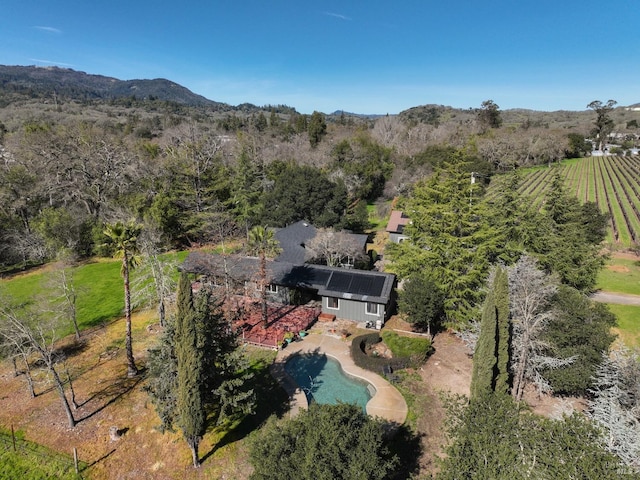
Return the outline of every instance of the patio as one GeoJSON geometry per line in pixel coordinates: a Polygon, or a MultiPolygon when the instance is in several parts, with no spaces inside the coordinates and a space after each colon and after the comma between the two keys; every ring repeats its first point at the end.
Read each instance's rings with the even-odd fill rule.
{"type": "Polygon", "coordinates": [[[224,309],[232,320],[232,324],[240,333],[243,342],[249,344],[261,347],[276,349],[281,345],[285,338],[285,334],[289,332],[296,336],[302,331],[306,331],[316,320],[322,309],[318,307],[303,305],[285,305],[267,302],[267,322],[265,326],[262,316],[262,304],[260,300],[246,297],[234,297],[225,305],[224,309]]]}

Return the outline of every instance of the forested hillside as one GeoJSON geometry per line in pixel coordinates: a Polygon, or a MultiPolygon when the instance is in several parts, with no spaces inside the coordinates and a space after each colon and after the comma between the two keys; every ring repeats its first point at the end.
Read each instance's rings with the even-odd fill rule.
{"type": "MultiPolygon", "coordinates": [[[[491,100],[470,111],[438,106],[415,107],[397,116],[369,118],[352,115],[298,114],[293,107],[241,105],[234,107],[203,99],[166,80],[124,82],[59,68],[1,67],[0,72],[0,143],[1,147],[0,196],[3,208],[0,214],[0,263],[6,267],[14,264],[39,263],[55,257],[63,249],[82,257],[96,253],[104,223],[117,218],[137,218],[162,233],[167,246],[187,246],[214,241],[216,226],[222,221],[242,232],[257,224],[280,226],[304,218],[319,225],[363,231],[368,228],[366,204],[384,203],[410,191],[411,186],[458,152],[463,152],[470,170],[489,178],[494,172],[527,165],[544,164],[587,152],[583,140],[590,133],[589,112],[540,113],[522,110],[503,112],[491,100]]],[[[614,109],[615,131],[634,133],[639,112],[614,109]]]]}

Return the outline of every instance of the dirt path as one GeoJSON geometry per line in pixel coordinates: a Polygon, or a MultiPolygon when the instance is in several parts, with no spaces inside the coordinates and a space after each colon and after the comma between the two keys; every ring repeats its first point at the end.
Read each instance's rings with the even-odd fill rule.
{"type": "Polygon", "coordinates": [[[640,306],[640,296],[636,295],[616,293],[612,292],[599,291],[599,292],[594,293],[589,297],[593,300],[598,302],[605,303],[628,305],[640,306]]]}
{"type": "Polygon", "coordinates": [[[421,376],[423,380],[435,394],[441,391],[469,396],[472,370],[472,361],[468,347],[457,337],[450,333],[441,333],[435,337],[433,345],[435,351],[421,370],[421,376]]]}

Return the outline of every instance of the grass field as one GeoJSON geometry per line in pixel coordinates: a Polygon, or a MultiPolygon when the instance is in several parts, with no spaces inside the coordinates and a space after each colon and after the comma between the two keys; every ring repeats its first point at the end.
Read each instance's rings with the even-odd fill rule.
{"type": "Polygon", "coordinates": [[[384,230],[386,226],[389,219],[388,215],[383,217],[379,217],[378,209],[377,205],[373,204],[368,204],[367,207],[369,225],[369,229],[372,231],[384,230]]]}
{"type": "Polygon", "coordinates": [[[599,273],[596,288],[605,291],[628,294],[640,295],[640,259],[620,258],[611,258],[607,263],[604,269],[599,273]]]}
{"type": "Polygon", "coordinates": [[[615,330],[622,342],[629,347],[640,347],[640,307],[636,306],[626,305],[608,304],[609,309],[615,314],[618,319],[618,326],[615,330]]]}
{"type": "MultiPolygon", "coordinates": [[[[623,258],[613,257],[607,261],[605,268],[599,273],[596,288],[603,291],[634,295],[640,295],[640,261],[633,258],[623,258]]],[[[618,326],[615,330],[622,342],[629,347],[640,346],[640,307],[627,305],[608,304],[611,311],[615,314],[618,319],[618,326]]]]}
{"type": "MultiPolygon", "coordinates": [[[[82,475],[76,474],[72,458],[52,451],[40,445],[24,440],[22,432],[16,432],[14,449],[14,440],[10,432],[0,429],[0,479],[9,479],[32,480],[52,478],[63,480],[81,479],[82,475]]],[[[79,462],[78,467],[80,471],[86,468],[86,464],[79,462]]]]}
{"type": "MultiPolygon", "coordinates": [[[[80,330],[89,328],[118,317],[122,315],[124,308],[124,301],[123,282],[120,272],[121,264],[119,260],[107,259],[99,259],[73,268],[73,283],[77,293],[77,316],[80,330]]],[[[18,302],[27,302],[33,300],[44,288],[52,269],[50,266],[15,276],[9,279],[0,280],[0,290],[18,302]]],[[[186,257],[187,251],[168,255],[180,261],[186,257]]],[[[59,334],[64,336],[73,332],[73,325],[67,325],[59,334]]],[[[131,275],[133,279],[137,273],[133,271],[131,275]]]]}

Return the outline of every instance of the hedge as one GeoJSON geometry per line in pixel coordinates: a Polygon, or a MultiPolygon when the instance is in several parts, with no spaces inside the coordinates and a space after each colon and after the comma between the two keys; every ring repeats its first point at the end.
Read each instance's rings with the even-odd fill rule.
{"type": "Polygon", "coordinates": [[[382,337],[377,333],[370,333],[353,338],[351,345],[351,354],[355,364],[360,367],[382,375],[401,369],[406,368],[412,364],[410,357],[385,358],[369,356],[365,353],[367,346],[374,345],[380,342],[382,337]]]}

